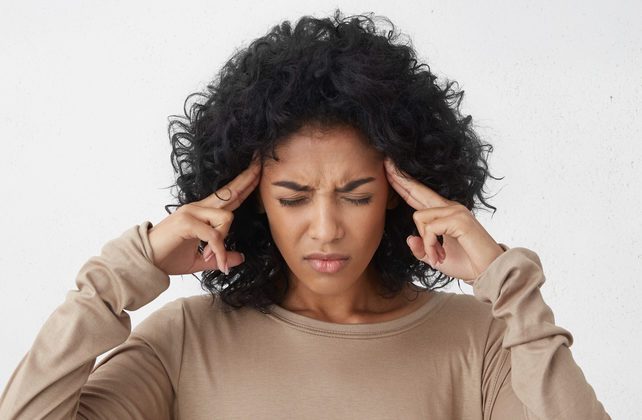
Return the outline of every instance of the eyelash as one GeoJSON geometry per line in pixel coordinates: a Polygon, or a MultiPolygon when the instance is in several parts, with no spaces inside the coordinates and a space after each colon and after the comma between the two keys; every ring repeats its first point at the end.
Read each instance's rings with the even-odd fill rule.
{"type": "MultiPolygon", "coordinates": [[[[296,206],[300,205],[301,202],[305,200],[306,199],[290,200],[279,199],[280,204],[285,207],[290,206],[296,206]]],[[[356,205],[366,205],[370,203],[372,198],[373,197],[366,197],[368,198],[356,199],[345,199],[348,201],[356,205]]]]}

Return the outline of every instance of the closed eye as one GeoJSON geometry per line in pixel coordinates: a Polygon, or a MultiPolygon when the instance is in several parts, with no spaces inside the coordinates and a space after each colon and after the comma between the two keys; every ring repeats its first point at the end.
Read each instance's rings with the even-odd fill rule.
{"type": "MultiPolygon", "coordinates": [[[[297,206],[302,204],[306,199],[302,198],[303,199],[291,200],[279,199],[280,204],[285,207],[288,206],[297,206]]],[[[355,205],[366,205],[370,203],[372,199],[372,197],[365,197],[367,198],[357,199],[350,199],[346,198],[347,201],[355,205]]]]}

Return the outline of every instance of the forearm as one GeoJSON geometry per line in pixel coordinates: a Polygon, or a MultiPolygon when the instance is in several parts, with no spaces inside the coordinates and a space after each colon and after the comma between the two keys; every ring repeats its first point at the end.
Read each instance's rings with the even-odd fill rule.
{"type": "Polygon", "coordinates": [[[147,222],[129,229],[120,237],[109,242],[103,247],[101,255],[92,257],[83,265],[76,278],[77,290],[68,291],[64,302],[49,316],[37,336],[30,350],[22,359],[10,378],[0,399],[0,418],[73,418],[78,406],[80,390],[85,383],[98,356],[124,342],[131,332],[130,316],[125,310],[133,311],[148,303],[169,287],[169,277],[151,264],[149,244],[141,230],[149,227],[147,222]]]}
{"type": "Polygon", "coordinates": [[[555,324],[553,312],[543,299],[539,288],[545,281],[541,263],[536,253],[525,248],[509,249],[502,244],[505,251],[473,284],[474,295],[480,300],[491,303],[493,317],[503,320],[507,325],[501,346],[511,352],[511,368],[510,383],[514,392],[529,414],[544,419],[566,418],[591,419],[604,419],[609,417],[581,370],[574,360],[570,350],[573,340],[571,333],[555,324]]]}

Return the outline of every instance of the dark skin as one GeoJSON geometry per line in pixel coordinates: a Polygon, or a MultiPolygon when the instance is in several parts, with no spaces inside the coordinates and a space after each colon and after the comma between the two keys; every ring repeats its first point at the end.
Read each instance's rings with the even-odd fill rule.
{"type": "Polygon", "coordinates": [[[398,197],[393,194],[385,175],[382,154],[371,148],[357,130],[345,126],[322,129],[316,126],[308,126],[284,140],[275,148],[278,160],[266,159],[258,189],[259,203],[267,216],[273,239],[288,267],[287,275],[290,288],[282,304],[284,308],[313,318],[338,323],[363,323],[407,305],[407,300],[382,298],[377,289],[379,274],[371,265],[372,258],[381,241],[384,229],[386,211],[397,204],[398,197]],[[312,252],[337,253],[349,256],[348,264],[337,273],[318,273],[304,258],[312,252]],[[292,182],[308,188],[303,189],[292,186],[292,182]]]}
{"type": "Polygon", "coordinates": [[[401,173],[390,159],[386,158],[384,162],[388,179],[400,196],[417,212],[412,215],[421,237],[413,236],[408,245],[416,258],[430,264],[446,275],[464,280],[470,286],[486,269],[504,251],[467,208],[460,203],[446,199],[428,187],[409,176],[401,173]],[[436,239],[440,234],[443,238],[443,245],[436,239]]]}
{"type": "Polygon", "coordinates": [[[432,265],[447,275],[462,279],[471,284],[503,250],[465,207],[442,197],[416,180],[398,173],[385,156],[370,147],[355,129],[348,127],[337,127],[320,131],[317,127],[306,127],[284,141],[276,148],[280,161],[267,161],[263,164],[255,157],[249,167],[217,193],[230,201],[221,200],[213,194],[200,201],[183,206],[149,231],[155,264],[169,274],[182,274],[228,267],[243,263],[240,252],[225,250],[223,242],[234,216],[233,211],[257,188],[261,212],[266,211],[273,237],[289,268],[288,277],[291,287],[282,305],[286,309],[317,319],[337,323],[369,323],[390,320],[414,311],[430,299],[430,294],[409,283],[400,294],[392,298],[381,297],[377,288],[378,274],[369,264],[382,236],[386,210],[395,207],[401,198],[415,209],[414,220],[422,236],[410,238],[409,246],[415,257],[432,265]],[[315,272],[303,257],[310,252],[337,252],[349,255],[349,263],[340,271],[332,274],[315,272]],[[310,186],[309,190],[297,191],[275,184],[284,180],[310,186]],[[352,179],[371,179],[348,191],[337,191],[352,179]],[[202,255],[197,250],[200,239],[209,242],[202,255]],[[443,235],[443,247],[437,239],[438,235],[443,235]],[[285,206],[284,201],[297,204],[285,206]]]}

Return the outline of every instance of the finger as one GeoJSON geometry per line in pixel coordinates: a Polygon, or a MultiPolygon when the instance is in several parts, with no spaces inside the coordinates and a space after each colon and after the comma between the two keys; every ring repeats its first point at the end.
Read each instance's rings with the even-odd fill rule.
{"type": "Polygon", "coordinates": [[[235,210],[249,195],[258,184],[260,180],[261,166],[259,158],[253,160],[248,167],[227,184],[205,198],[197,202],[200,206],[219,208],[223,208],[230,211],[235,210]]]}
{"type": "Polygon", "coordinates": [[[413,191],[409,190],[401,185],[395,178],[388,174],[388,180],[391,185],[408,205],[417,210],[428,208],[428,206],[417,197],[413,196],[413,191]]]}
{"type": "Polygon", "coordinates": [[[440,234],[438,237],[438,241],[439,241],[441,245],[437,250],[440,258],[440,263],[441,261],[442,263],[446,256],[445,249],[443,246],[443,239],[439,239],[443,237],[440,234]]]}
{"type": "Polygon", "coordinates": [[[446,255],[443,246],[443,235],[449,234],[453,235],[455,232],[453,227],[458,220],[454,218],[460,210],[458,206],[454,205],[445,207],[437,207],[429,209],[419,210],[413,213],[413,219],[421,236],[424,243],[425,251],[428,255],[432,265],[443,261],[446,255]]]}
{"type": "Polygon", "coordinates": [[[437,243],[435,236],[431,233],[424,227],[423,231],[420,230],[421,234],[420,238],[422,242],[423,247],[430,265],[434,266],[439,259],[439,255],[435,248],[435,244],[437,243]]]}
{"type": "Polygon", "coordinates": [[[407,243],[413,254],[413,256],[419,260],[429,264],[433,267],[437,267],[442,261],[439,259],[435,261],[432,260],[429,253],[426,253],[426,249],[422,237],[418,236],[410,235],[407,239],[407,243]]]}
{"type": "Polygon", "coordinates": [[[462,206],[456,205],[452,205],[444,207],[435,207],[428,209],[419,210],[413,213],[413,219],[419,231],[421,231],[421,226],[432,223],[434,220],[447,218],[453,224],[447,230],[436,235],[436,239],[439,245],[438,250],[445,257],[445,253],[443,246],[444,240],[443,235],[448,234],[452,236],[456,232],[455,225],[458,221],[452,217],[456,216],[462,206]]]}
{"type": "Polygon", "coordinates": [[[194,203],[190,203],[181,207],[182,211],[202,221],[207,223],[221,233],[222,237],[227,237],[229,230],[234,219],[234,213],[225,209],[206,207],[194,203]]]}
{"type": "Polygon", "coordinates": [[[259,150],[255,150],[254,152],[251,160],[251,164],[256,162],[258,164],[260,160],[260,154],[259,150]]]}
{"type": "MultiPolygon", "coordinates": [[[[215,258],[210,258],[206,260],[202,258],[198,258],[195,262],[193,272],[208,270],[220,270],[215,258]]],[[[241,265],[245,261],[245,257],[242,253],[234,251],[228,251],[227,256],[227,262],[229,267],[235,267],[241,265]]]]}
{"type": "Polygon", "coordinates": [[[384,165],[388,178],[391,182],[399,194],[414,208],[418,210],[421,208],[428,208],[438,206],[445,206],[451,202],[443,197],[427,186],[399,170],[389,157],[384,158],[384,165]]]}
{"type": "Polygon", "coordinates": [[[423,260],[425,256],[426,258],[426,253],[424,249],[423,240],[419,236],[410,235],[406,241],[414,257],[419,260],[423,260]]]}
{"type": "Polygon", "coordinates": [[[186,239],[196,238],[207,243],[207,247],[203,250],[203,258],[209,259],[210,253],[216,254],[217,266],[224,270],[225,268],[226,250],[223,243],[225,236],[219,229],[226,231],[225,224],[229,224],[233,217],[233,213],[219,209],[208,209],[198,206],[193,203],[189,203],[180,207],[177,211],[181,217],[185,218],[183,225],[185,229],[183,236],[186,239]]]}
{"type": "Polygon", "coordinates": [[[209,261],[211,258],[212,252],[216,260],[216,264],[218,269],[228,274],[227,258],[227,250],[225,249],[223,241],[224,237],[214,228],[212,228],[209,224],[199,221],[193,225],[192,229],[196,237],[208,243],[207,247],[212,251],[209,254],[205,249],[203,256],[204,261],[209,261]]]}
{"type": "Polygon", "coordinates": [[[234,218],[234,214],[229,211],[221,209],[201,207],[193,203],[181,207],[181,212],[186,214],[204,224],[209,228],[212,228],[216,236],[211,239],[201,239],[209,243],[203,250],[203,258],[207,259],[212,254],[216,254],[218,259],[221,263],[220,267],[225,271],[226,267],[227,251],[224,246],[224,240],[227,236],[232,222],[234,218]]]}
{"type": "Polygon", "coordinates": [[[439,241],[437,236],[445,234],[448,228],[448,221],[444,219],[437,219],[428,224],[423,224],[423,232],[421,236],[424,246],[424,250],[429,256],[432,266],[442,262],[446,255],[443,247],[439,241]]]}

